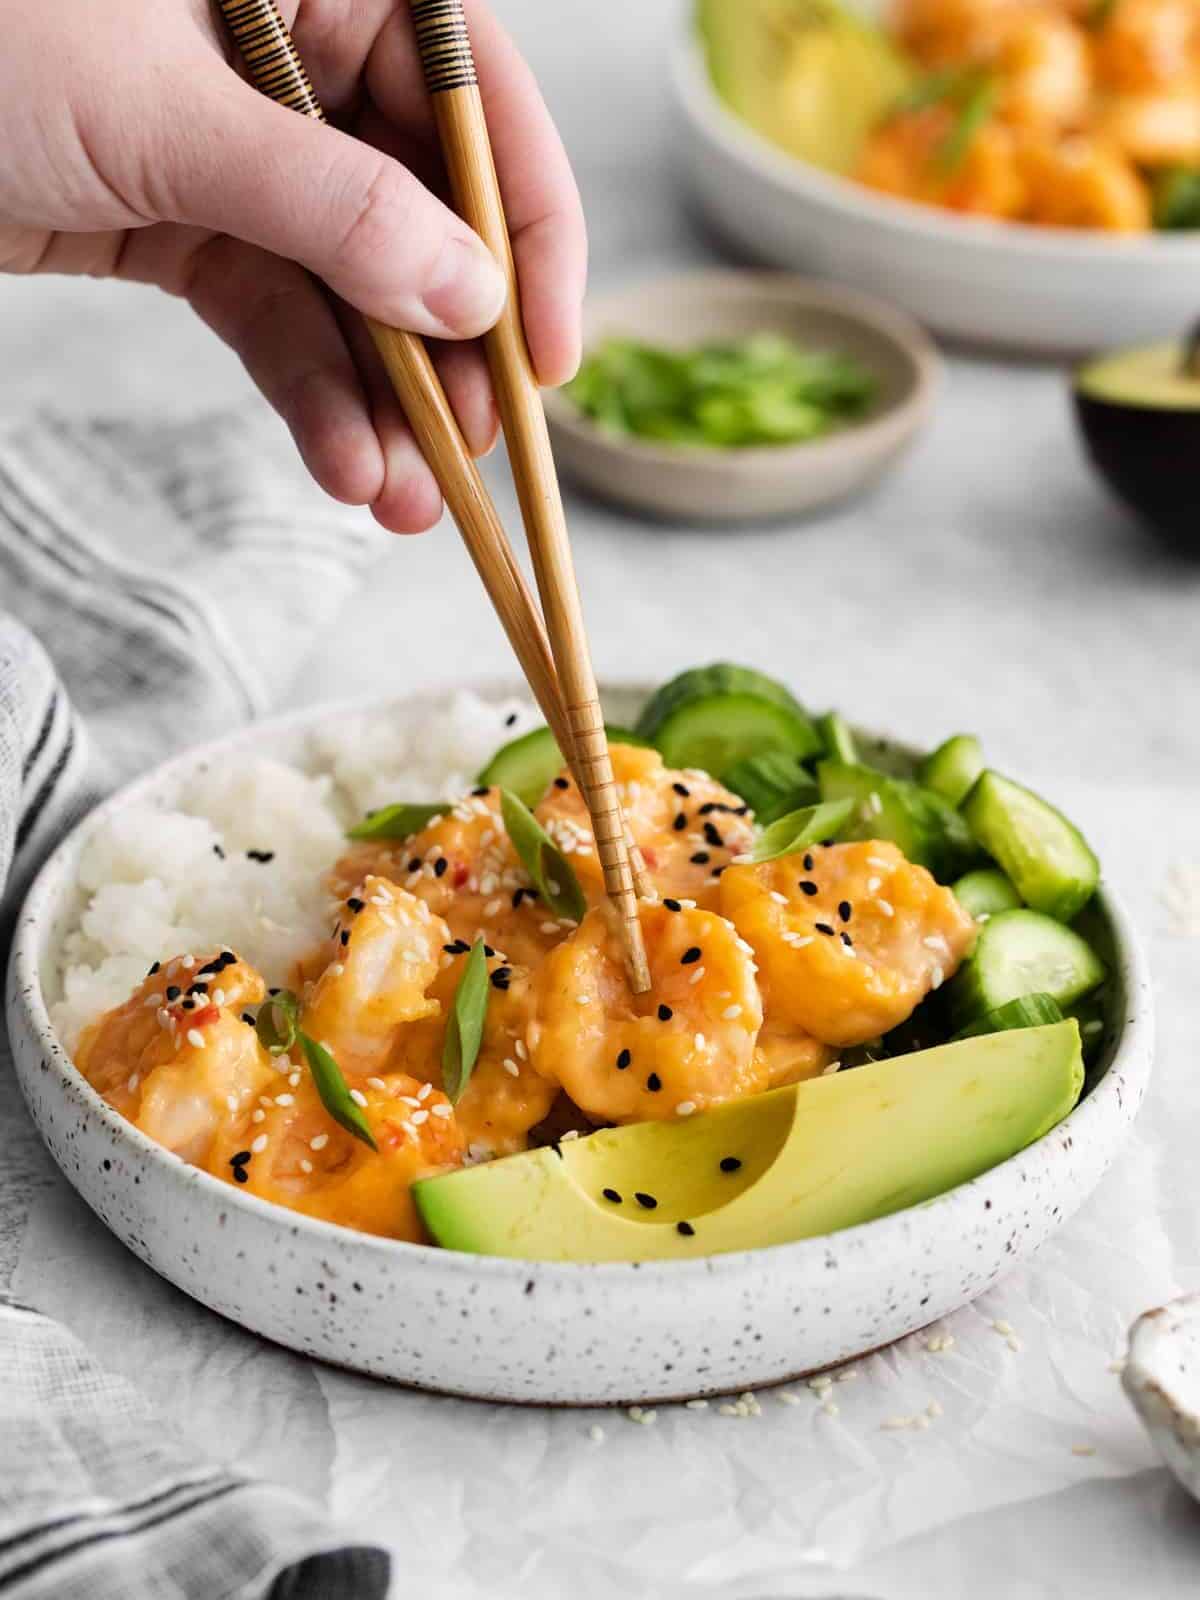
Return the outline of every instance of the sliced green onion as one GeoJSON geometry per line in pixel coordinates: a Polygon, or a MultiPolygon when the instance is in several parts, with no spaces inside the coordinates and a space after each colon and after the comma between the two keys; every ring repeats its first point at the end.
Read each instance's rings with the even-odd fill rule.
{"type": "Polygon", "coordinates": [[[558,918],[580,921],[587,910],[586,899],[575,874],[566,857],[520,798],[509,790],[501,789],[501,813],[507,832],[516,852],[546,907],[558,918]]]}
{"type": "Polygon", "coordinates": [[[484,940],[477,939],[464,965],[448,1020],[443,1049],[443,1085],[450,1102],[457,1104],[468,1084],[476,1063],[481,1045],[489,997],[489,985],[484,940]]]}

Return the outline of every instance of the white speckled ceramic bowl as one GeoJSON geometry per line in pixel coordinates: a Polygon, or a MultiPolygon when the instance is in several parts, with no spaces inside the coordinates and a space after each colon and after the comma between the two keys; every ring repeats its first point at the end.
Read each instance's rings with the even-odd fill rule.
{"type": "MultiPolygon", "coordinates": [[[[105,1223],[146,1263],[210,1308],[295,1350],[398,1382],[468,1396],[518,1402],[590,1404],[672,1399],[768,1384],[839,1362],[898,1338],[969,1302],[1062,1225],[1099,1181],[1137,1112],[1151,1065],[1153,1031],[1150,986],[1136,940],[1119,905],[1105,892],[1098,905],[1111,939],[1115,982],[1103,1052],[1085,1099],[1065,1122],[1031,1148],[978,1179],[915,1209],[831,1236],[685,1263],[578,1266],[481,1258],[362,1235],[276,1208],[181,1162],[116,1115],[77,1072],[50,1025],[61,938],[80,907],[75,871],[87,823],[62,844],[42,871],[20,915],[7,981],[7,1012],[19,1080],[38,1129],[65,1175],[105,1223]]],[[[346,708],[324,708],[249,730],[180,758],[136,782],[103,809],[163,798],[182,773],[253,750],[305,765],[308,730],[346,708]]],[[[610,716],[626,722],[645,691],[629,689],[605,695],[610,716]]],[[[436,715],[441,695],[409,696],[420,712],[436,715]]]]}
{"type": "Polygon", "coordinates": [[[1200,1501],[1200,1295],[1192,1294],[1143,1315],[1131,1328],[1127,1363],[1122,1377],[1123,1385],[1168,1469],[1192,1496],[1200,1501]]]}

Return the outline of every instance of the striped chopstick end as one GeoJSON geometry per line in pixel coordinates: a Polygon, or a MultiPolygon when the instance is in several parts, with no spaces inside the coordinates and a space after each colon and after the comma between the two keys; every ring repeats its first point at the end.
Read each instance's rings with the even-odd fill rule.
{"type": "Polygon", "coordinates": [[[462,0],[412,0],[411,12],[428,91],[433,95],[464,87],[477,85],[477,77],[462,0]]]}

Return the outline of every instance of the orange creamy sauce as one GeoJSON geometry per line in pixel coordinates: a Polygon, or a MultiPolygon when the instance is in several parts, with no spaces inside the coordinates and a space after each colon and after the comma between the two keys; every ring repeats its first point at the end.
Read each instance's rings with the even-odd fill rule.
{"type": "Polygon", "coordinates": [[[702,773],[667,770],[656,752],[617,745],[612,753],[626,813],[660,895],[640,908],[653,991],[635,997],[627,982],[581,797],[566,774],[553,781],[536,814],[570,859],[591,908],[577,926],[542,906],[506,835],[496,790],[477,790],[409,840],[353,845],[328,875],[336,906],[329,940],[299,963],[291,979],[301,1002],[300,1027],[332,1052],[378,1148],[373,1150],[329,1116],[300,1050],[272,1056],[259,1041],[253,1020],[267,993],[263,978],[228,950],[163,959],[125,1002],[87,1027],[75,1053],[81,1072],[122,1115],[180,1157],[269,1201],[367,1232],[414,1240],[424,1237],[409,1191],[414,1180],[598,1125],[678,1118],[829,1070],[840,1049],[874,1039],[906,1018],[969,954],[975,926],[949,891],[887,843],[833,844],[757,866],[737,861],[753,842],[753,822],[740,800],[702,773]],[[471,1079],[455,1106],[443,1092],[442,1057],[448,1016],[471,943],[481,936],[487,945],[488,1003],[482,1046],[471,1079]]]}

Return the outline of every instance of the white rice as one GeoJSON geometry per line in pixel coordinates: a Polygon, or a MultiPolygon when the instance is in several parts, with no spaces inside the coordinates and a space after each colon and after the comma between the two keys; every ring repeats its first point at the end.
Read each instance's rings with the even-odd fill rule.
{"type": "Polygon", "coordinates": [[[541,722],[527,701],[489,702],[459,691],[436,719],[421,711],[333,718],[310,737],[304,769],[265,758],[209,767],[188,778],[168,810],[145,802],[122,808],[92,831],[80,857],[81,914],[62,942],[61,1000],[51,1008],[52,1022],[67,1047],[73,1049],[83,1025],[129,996],[154,961],[222,946],[236,950],[274,986],[287,983],[291,964],[317,946],[329,931],[332,906],[322,878],[345,848],[345,829],[369,810],[395,801],[452,800],[473,786],[474,776],[502,743],[541,722]],[[274,851],[268,864],[250,860],[247,850],[274,851]]]}

